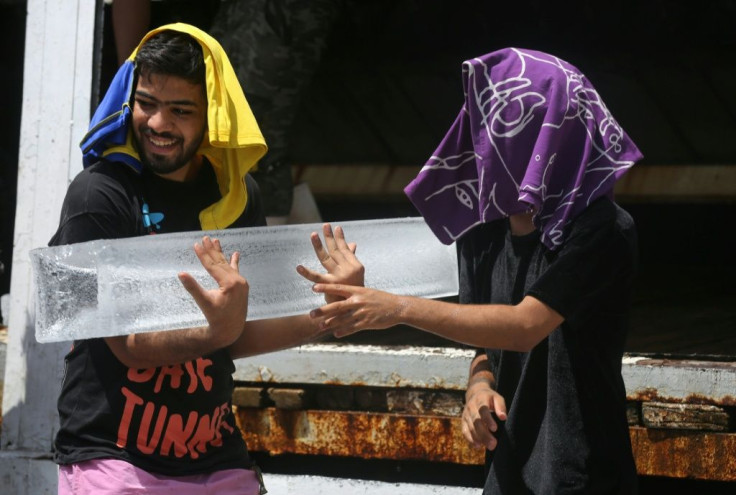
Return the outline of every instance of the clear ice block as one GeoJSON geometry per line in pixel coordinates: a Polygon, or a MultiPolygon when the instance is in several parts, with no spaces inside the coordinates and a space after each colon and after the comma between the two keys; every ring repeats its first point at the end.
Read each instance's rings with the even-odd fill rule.
{"type": "MultiPolygon", "coordinates": [[[[205,235],[218,238],[227,256],[236,251],[241,252],[240,271],[247,279],[250,287],[248,316],[251,320],[301,314],[324,304],[322,296],[312,292],[310,283],[294,270],[298,264],[323,272],[309,240],[310,232],[322,232],[320,223],[198,232],[190,232],[111,240],[100,240],[70,245],[35,249],[30,252],[36,288],[36,339],[40,342],[52,342],[192,327],[206,324],[204,316],[176,277],[180,271],[188,271],[206,288],[213,288],[216,284],[198,261],[192,245],[205,235]]],[[[456,295],[458,289],[455,247],[441,244],[420,217],[341,222],[348,242],[358,243],[357,255],[366,269],[365,286],[400,294],[437,298],[456,295]]]]}

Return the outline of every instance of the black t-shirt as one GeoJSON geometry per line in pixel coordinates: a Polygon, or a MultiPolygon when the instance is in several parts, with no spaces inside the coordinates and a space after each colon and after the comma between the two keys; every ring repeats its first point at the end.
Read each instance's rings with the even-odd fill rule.
{"type": "Polygon", "coordinates": [[[607,198],[601,198],[586,209],[571,225],[565,244],[557,251],[551,252],[541,243],[537,231],[525,236],[512,236],[506,219],[478,226],[458,241],[460,273],[460,301],[464,303],[518,304],[526,295],[531,295],[560,313],[565,319],[564,323],[528,353],[486,349],[499,393],[507,400],[508,420],[499,424],[497,449],[489,455],[489,470],[483,494],[636,494],[636,477],[625,411],[625,390],[621,373],[621,362],[627,330],[628,312],[637,259],[636,233],[631,217],[607,198]]]}
{"type": "MultiPolygon", "coordinates": [[[[189,182],[177,182],[164,179],[146,169],[139,175],[124,163],[103,161],[88,167],[75,177],[68,190],[62,208],[60,225],[49,244],[54,245],[70,244],[92,240],[131,237],[153,233],[165,233],[201,230],[198,213],[221,198],[214,171],[206,160],[196,180],[189,182]],[[163,220],[151,224],[151,228],[145,227],[142,209],[145,203],[148,207],[149,217],[155,218],[153,214],[164,214],[163,220]]],[[[266,225],[261,203],[260,192],[254,179],[249,175],[245,177],[249,200],[245,211],[229,228],[237,228],[266,225]]]]}
{"type": "MultiPolygon", "coordinates": [[[[245,444],[236,426],[231,403],[234,365],[227,351],[221,350],[195,360],[177,365],[141,370],[127,368],[113,354],[103,339],[77,340],[65,360],[65,375],[58,404],[60,428],[55,441],[55,461],[60,464],[71,464],[97,458],[115,458],[125,460],[147,471],[174,476],[234,468],[248,468],[251,464],[245,444]]],[[[77,176],[69,187],[62,210],[60,225],[50,244],[59,245],[98,239],[112,239],[158,233],[200,230],[199,212],[221,198],[214,171],[206,162],[195,181],[185,183],[169,181],[149,172],[137,173],[122,163],[102,161],[87,168],[77,176]]],[[[248,205],[243,214],[231,227],[265,225],[258,189],[253,178],[247,177],[248,205]]]]}

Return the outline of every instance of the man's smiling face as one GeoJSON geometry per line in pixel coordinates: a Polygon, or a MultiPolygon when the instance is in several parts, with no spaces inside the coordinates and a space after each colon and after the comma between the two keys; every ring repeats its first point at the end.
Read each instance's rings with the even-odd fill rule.
{"type": "Polygon", "coordinates": [[[196,153],[203,139],[206,128],[207,105],[203,85],[193,83],[174,75],[154,74],[140,74],[135,91],[132,122],[135,144],[144,165],[154,172],[172,180],[185,180],[193,162],[197,159],[196,153]]]}

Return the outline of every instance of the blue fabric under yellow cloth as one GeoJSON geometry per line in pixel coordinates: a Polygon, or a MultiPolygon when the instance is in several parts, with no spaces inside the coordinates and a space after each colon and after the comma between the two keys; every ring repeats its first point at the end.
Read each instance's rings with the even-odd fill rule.
{"type": "Polygon", "coordinates": [[[127,164],[139,172],[143,169],[139,156],[132,143],[132,133],[130,126],[132,111],[130,106],[134,79],[134,58],[139,49],[150,37],[164,30],[172,30],[185,33],[197,40],[202,47],[206,69],[206,91],[208,103],[207,120],[208,130],[199,151],[209,159],[215,171],[222,199],[200,212],[200,223],[203,230],[223,229],[233,223],[244,211],[247,199],[244,177],[267,151],[267,147],[230,62],[220,44],[208,34],[193,26],[181,23],[176,23],[160,27],[147,33],[125,63],[121,65],[102,101],[92,117],[88,131],[81,143],[84,167],[91,165],[102,157],[127,164]]]}

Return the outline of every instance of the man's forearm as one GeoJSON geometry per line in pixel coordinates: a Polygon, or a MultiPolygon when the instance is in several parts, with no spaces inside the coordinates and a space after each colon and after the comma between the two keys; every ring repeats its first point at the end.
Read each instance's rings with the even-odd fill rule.
{"type": "Polygon", "coordinates": [[[539,301],[528,296],[519,305],[500,305],[496,304],[474,305],[463,305],[410,297],[399,296],[398,306],[400,310],[399,323],[409,325],[454,341],[482,348],[493,348],[518,351],[528,351],[553,330],[562,323],[563,319],[559,314],[539,301]]]}
{"type": "Polygon", "coordinates": [[[313,319],[322,319],[321,328],[332,331],[339,338],[362,330],[383,329],[402,324],[414,327],[460,343],[482,348],[492,348],[524,352],[530,350],[563,322],[564,318],[552,308],[532,296],[527,296],[517,305],[493,304],[458,304],[410,296],[401,296],[378,290],[338,284],[317,284],[312,288],[316,292],[344,298],[310,312],[313,319]]]}
{"type": "Polygon", "coordinates": [[[214,335],[209,327],[198,327],[196,328],[135,334],[117,337],[110,337],[105,339],[108,345],[117,358],[128,367],[138,369],[143,369],[169,365],[190,361],[211,353],[226,346],[230,343],[214,335]]]}
{"type": "Polygon", "coordinates": [[[330,333],[320,330],[317,322],[311,319],[306,315],[295,316],[249,321],[245,323],[245,328],[239,339],[228,348],[233,359],[251,356],[285,349],[311,342],[323,337],[330,333]]]}
{"type": "Polygon", "coordinates": [[[197,304],[208,322],[209,326],[160,332],[143,333],[105,339],[111,350],[122,363],[131,368],[144,369],[180,363],[193,360],[229,346],[243,334],[247,312],[249,289],[248,281],[240,275],[238,268],[239,254],[234,252],[229,259],[223,254],[219,240],[204,236],[201,243],[195,244],[194,250],[201,264],[217,283],[217,288],[205,290],[192,275],[186,272],[179,272],[178,278],[197,304]]]}
{"type": "Polygon", "coordinates": [[[209,327],[202,327],[171,331],[136,334],[118,337],[110,337],[105,339],[113,352],[122,363],[131,368],[142,369],[169,365],[193,360],[222,348],[227,347],[233,359],[261,354],[289,348],[313,341],[329,333],[320,330],[317,323],[305,315],[250,321],[245,322],[243,331],[238,339],[230,345],[213,335],[209,327]]]}

